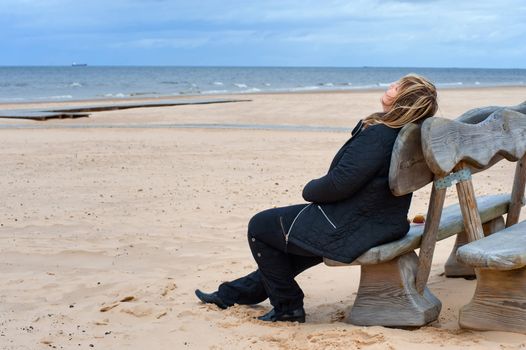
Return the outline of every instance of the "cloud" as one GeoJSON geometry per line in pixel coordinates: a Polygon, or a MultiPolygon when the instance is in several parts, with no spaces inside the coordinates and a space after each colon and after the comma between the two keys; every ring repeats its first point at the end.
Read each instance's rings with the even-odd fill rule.
{"type": "MultiPolygon", "coordinates": [[[[152,52],[151,58],[176,51],[182,57],[183,52],[206,55],[211,61],[226,61],[228,57],[218,57],[246,48],[262,57],[260,53],[272,50],[276,57],[282,56],[288,62],[300,53],[312,56],[313,64],[321,53],[334,60],[340,55],[343,62],[351,62],[350,53],[363,60],[357,65],[368,65],[367,58],[360,50],[385,57],[385,65],[391,65],[394,57],[398,63],[415,64],[410,49],[428,52],[429,57],[439,55],[449,62],[457,60],[461,66],[462,57],[472,57],[473,52],[490,52],[504,64],[515,64],[518,60],[516,52],[522,52],[525,46],[526,28],[526,4],[520,0],[482,0],[475,2],[464,2],[456,0],[357,0],[353,1],[329,0],[323,2],[312,0],[282,0],[252,1],[230,0],[203,0],[198,2],[154,0],[116,0],[110,1],[94,0],[83,2],[68,0],[3,0],[0,10],[1,39],[4,47],[24,51],[37,46],[41,54],[46,48],[68,50],[93,47],[99,50],[106,48],[114,55],[120,50],[129,54],[135,49],[138,59],[147,52],[152,52]]],[[[428,58],[428,62],[436,62],[435,58],[428,58]]],[[[0,56],[0,64],[5,63],[0,56]]]]}

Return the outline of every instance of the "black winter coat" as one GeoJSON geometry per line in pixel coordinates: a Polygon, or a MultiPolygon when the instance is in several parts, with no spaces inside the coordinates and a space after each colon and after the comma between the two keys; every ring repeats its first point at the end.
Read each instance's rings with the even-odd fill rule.
{"type": "Polygon", "coordinates": [[[381,124],[362,128],[361,121],[353,131],[353,135],[336,154],[326,175],[311,181],[303,188],[303,198],[310,203],[298,214],[288,232],[288,240],[300,247],[321,256],[345,263],[350,263],[372,247],[402,238],[409,230],[407,216],[412,194],[397,197],[392,194],[389,187],[388,176],[392,149],[399,131],[381,124]]]}

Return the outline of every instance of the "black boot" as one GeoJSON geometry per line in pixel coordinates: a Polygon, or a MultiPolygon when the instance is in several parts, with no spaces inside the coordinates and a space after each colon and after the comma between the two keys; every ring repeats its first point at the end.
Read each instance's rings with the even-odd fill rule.
{"type": "Polygon", "coordinates": [[[280,321],[305,323],[305,312],[302,306],[300,308],[287,312],[278,312],[274,309],[262,316],[257,318],[262,321],[273,322],[280,321]]]}
{"type": "Polygon", "coordinates": [[[232,306],[233,305],[229,305],[222,300],[219,296],[217,292],[209,293],[205,293],[199,290],[199,289],[195,289],[195,294],[202,302],[207,303],[214,304],[220,308],[222,309],[226,309],[230,306],[232,306]]]}

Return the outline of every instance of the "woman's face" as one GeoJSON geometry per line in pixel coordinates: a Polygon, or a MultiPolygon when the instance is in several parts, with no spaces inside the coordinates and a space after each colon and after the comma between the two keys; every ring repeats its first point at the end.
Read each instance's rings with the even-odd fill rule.
{"type": "Polygon", "coordinates": [[[398,92],[399,87],[399,83],[394,81],[384,93],[381,98],[381,102],[383,109],[384,112],[387,112],[391,107],[393,103],[398,92]]]}

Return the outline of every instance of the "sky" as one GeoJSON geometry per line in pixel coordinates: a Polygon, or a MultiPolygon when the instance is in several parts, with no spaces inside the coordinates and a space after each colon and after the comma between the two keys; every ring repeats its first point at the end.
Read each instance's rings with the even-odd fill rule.
{"type": "Polygon", "coordinates": [[[92,65],[166,65],[189,66],[324,66],[347,67],[373,66],[404,67],[526,68],[526,0],[363,0],[349,1],[327,0],[266,0],[262,1],[240,0],[175,0],[91,0],[87,1],[47,0],[0,0],[0,65],[69,65],[74,62],[92,65]]]}

